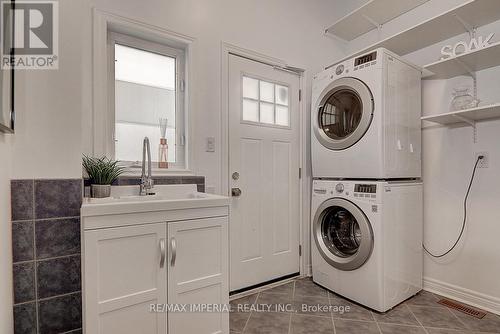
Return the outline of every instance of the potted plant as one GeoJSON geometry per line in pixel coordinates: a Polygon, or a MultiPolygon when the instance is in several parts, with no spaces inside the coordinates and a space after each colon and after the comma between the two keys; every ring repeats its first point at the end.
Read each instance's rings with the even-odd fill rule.
{"type": "Polygon", "coordinates": [[[111,191],[111,184],[125,171],[124,167],[119,166],[119,161],[112,160],[104,156],[100,158],[94,157],[89,157],[84,155],[82,164],[91,182],[91,196],[94,198],[101,198],[110,197],[111,191]]]}

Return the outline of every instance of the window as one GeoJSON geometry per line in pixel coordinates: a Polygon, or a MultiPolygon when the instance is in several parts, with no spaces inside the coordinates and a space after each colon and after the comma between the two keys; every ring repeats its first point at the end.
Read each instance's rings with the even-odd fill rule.
{"type": "Polygon", "coordinates": [[[289,88],[283,85],[246,76],[242,76],[242,120],[246,122],[258,123],[262,124],[286,127],[290,127],[289,100],[289,88]]]}
{"type": "Polygon", "coordinates": [[[164,167],[164,164],[159,165],[160,145],[162,138],[166,139],[168,148],[167,160],[169,169],[186,169],[185,135],[184,94],[185,50],[172,48],[168,46],[120,34],[110,33],[109,53],[112,57],[111,91],[115,92],[111,103],[114,122],[113,126],[114,140],[113,150],[115,159],[120,161],[129,162],[131,166],[139,166],[142,160],[143,138],[148,137],[150,141],[153,166],[157,168],[164,167]]]}

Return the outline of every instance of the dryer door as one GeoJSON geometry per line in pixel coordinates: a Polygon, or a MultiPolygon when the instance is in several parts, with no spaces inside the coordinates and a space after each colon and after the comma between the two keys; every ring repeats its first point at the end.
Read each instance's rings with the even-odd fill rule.
{"type": "Polygon", "coordinates": [[[354,270],[360,267],[368,260],[372,253],[374,240],[372,227],[369,221],[360,208],[353,203],[345,199],[339,198],[334,198],[323,202],[317,211],[313,223],[313,235],[317,248],[324,259],[335,268],[346,271],[354,270]]]}
{"type": "Polygon", "coordinates": [[[372,94],[367,86],[360,80],[350,77],[345,77],[334,81],[323,91],[318,100],[319,102],[313,110],[313,129],[317,138],[322,145],[332,150],[342,150],[350,147],[359,141],[364,135],[368,129],[372,120],[374,107],[372,94]]]}

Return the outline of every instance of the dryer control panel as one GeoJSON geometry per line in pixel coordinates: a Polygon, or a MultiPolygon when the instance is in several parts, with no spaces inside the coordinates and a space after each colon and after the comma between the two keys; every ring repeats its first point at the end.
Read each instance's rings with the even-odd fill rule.
{"type": "Polygon", "coordinates": [[[377,58],[377,51],[375,51],[368,54],[355,58],[355,61],[354,66],[358,66],[367,63],[369,63],[376,60],[377,58]]]}

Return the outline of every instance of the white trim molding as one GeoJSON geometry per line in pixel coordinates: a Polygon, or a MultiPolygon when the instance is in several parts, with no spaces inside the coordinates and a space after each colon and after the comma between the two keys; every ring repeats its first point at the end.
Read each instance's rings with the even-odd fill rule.
{"type": "Polygon", "coordinates": [[[423,282],[423,289],[427,291],[441,295],[484,310],[493,313],[500,315],[500,298],[495,297],[448,283],[428,277],[424,277],[423,282]]]}
{"type": "Polygon", "coordinates": [[[113,135],[108,110],[109,106],[108,69],[108,33],[113,32],[127,35],[162,44],[184,49],[186,54],[185,93],[186,98],[184,102],[186,138],[186,170],[181,171],[177,170],[173,173],[186,173],[191,174],[194,170],[194,152],[191,148],[193,144],[193,122],[195,118],[193,106],[193,94],[189,94],[194,90],[194,80],[191,79],[194,72],[192,55],[195,45],[195,39],[163,28],[93,8],[93,19],[92,82],[92,130],[91,134],[92,146],[92,154],[96,156],[108,155],[114,150],[108,146],[113,143],[113,135]]]}

